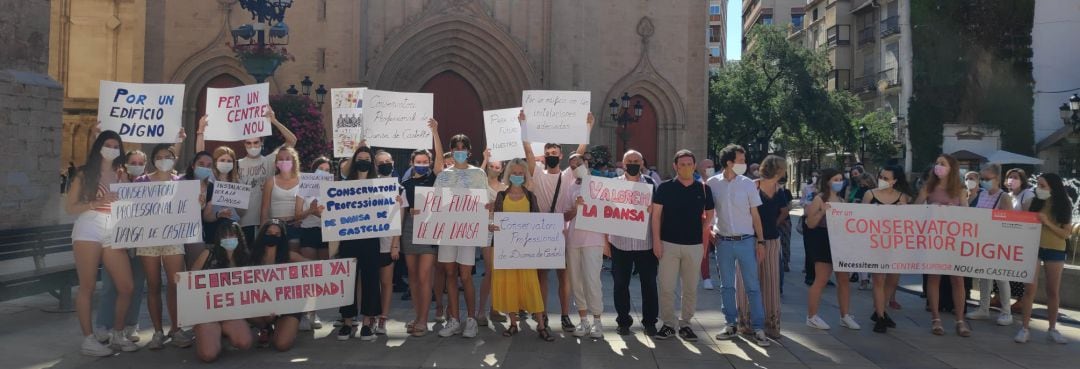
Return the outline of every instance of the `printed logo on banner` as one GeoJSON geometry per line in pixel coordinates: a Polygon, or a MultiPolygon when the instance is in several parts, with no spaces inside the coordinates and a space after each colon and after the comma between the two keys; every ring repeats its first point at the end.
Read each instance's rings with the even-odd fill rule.
{"type": "Polygon", "coordinates": [[[551,213],[523,213],[499,212],[494,215],[494,224],[500,228],[494,234],[495,269],[565,269],[565,241],[563,229],[564,223],[563,214],[551,213]]]}
{"type": "Polygon", "coordinates": [[[398,202],[399,194],[399,186],[395,178],[383,178],[379,179],[330,182],[321,183],[319,203],[326,207],[322,215],[322,235],[324,241],[334,241],[397,236],[401,235],[401,206],[398,202]]]}
{"type": "Polygon", "coordinates": [[[99,83],[98,116],[102,131],[110,130],[118,133],[125,143],[165,143],[172,144],[178,141],[181,125],[183,100],[185,88],[184,84],[146,84],[103,81],[99,83]]]}
{"type": "Polygon", "coordinates": [[[582,183],[580,196],[584,199],[584,204],[579,207],[578,218],[575,222],[576,229],[623,236],[636,239],[645,240],[649,224],[649,217],[648,208],[651,204],[653,186],[644,183],[590,176],[582,183]]]}
{"type": "Polygon", "coordinates": [[[366,88],[333,88],[331,92],[334,154],[334,158],[350,157],[363,138],[363,95],[366,88]]]}
{"type": "Polygon", "coordinates": [[[110,191],[117,193],[118,200],[111,204],[111,216],[108,223],[108,238],[104,244],[117,248],[148,247],[202,242],[201,207],[199,201],[200,182],[193,181],[182,181],[127,183],[110,184],[110,191]]]}
{"type": "Polygon", "coordinates": [[[489,221],[487,208],[488,199],[487,190],[479,189],[416,187],[414,196],[420,213],[414,216],[413,243],[418,244],[449,246],[487,246],[489,231],[489,221]]]}
{"type": "Polygon", "coordinates": [[[429,93],[408,93],[372,90],[367,88],[363,93],[364,109],[363,128],[364,136],[369,146],[376,147],[414,149],[430,149],[433,143],[431,131],[428,127],[428,121],[433,115],[433,95],[429,93]]]}
{"type": "Polygon", "coordinates": [[[484,111],[485,134],[486,138],[487,146],[490,150],[491,160],[508,160],[523,157],[521,124],[518,120],[518,116],[521,111],[521,107],[505,109],[484,111]]]}
{"type": "Polygon", "coordinates": [[[204,137],[208,140],[232,142],[271,135],[271,125],[266,115],[269,108],[269,83],[227,88],[207,88],[206,97],[206,112],[208,121],[204,137]]]}
{"type": "Polygon", "coordinates": [[[251,187],[237,183],[223,182],[219,181],[213,183],[214,190],[211,203],[213,205],[222,206],[240,209],[248,209],[251,193],[251,187]]]}
{"type": "Polygon", "coordinates": [[[558,91],[524,90],[522,99],[523,109],[526,116],[526,122],[524,136],[528,142],[554,142],[572,144],[588,144],[587,116],[590,111],[590,91],[558,91]]]}

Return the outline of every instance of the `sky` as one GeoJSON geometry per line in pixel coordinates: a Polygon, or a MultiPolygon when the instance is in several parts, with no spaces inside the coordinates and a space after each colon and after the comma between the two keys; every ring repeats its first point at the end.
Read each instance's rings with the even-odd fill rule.
{"type": "Polygon", "coordinates": [[[741,59],[741,41],[742,23],[741,14],[742,0],[728,0],[728,8],[726,12],[726,45],[725,58],[728,60],[737,60],[741,59]]]}

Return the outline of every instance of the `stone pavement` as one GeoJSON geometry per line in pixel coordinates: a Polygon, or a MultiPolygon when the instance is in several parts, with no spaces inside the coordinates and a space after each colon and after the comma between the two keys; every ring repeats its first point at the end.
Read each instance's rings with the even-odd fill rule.
{"type": "MultiPolygon", "coordinates": [[[[698,312],[692,323],[701,340],[694,344],[675,339],[656,342],[642,335],[640,325],[634,327],[635,335],[624,337],[615,334],[610,274],[605,273],[605,336],[604,340],[578,339],[562,332],[553,344],[537,340],[532,322],[511,340],[501,336],[504,325],[495,323],[474,339],[439,338],[434,333],[422,338],[406,338],[403,323],[411,316],[408,302],[400,301],[395,294],[388,337],[380,337],[376,342],[336,341],[330,325],[313,333],[303,333],[293,350],[281,354],[265,348],[226,352],[213,368],[475,368],[492,367],[515,368],[622,368],[759,368],[778,369],[801,368],[929,368],[1030,368],[1035,369],[1076,368],[1069,360],[1080,357],[1080,329],[1075,325],[1058,325],[1061,332],[1073,342],[1062,346],[1045,341],[1046,321],[1033,320],[1032,342],[1022,345],[1011,342],[1019,324],[1001,328],[988,321],[972,322],[972,338],[959,338],[951,328],[952,319],[945,315],[947,335],[940,338],[929,333],[929,314],[923,310],[923,300],[912,294],[897,293],[903,309],[890,312],[899,326],[885,335],[871,332],[871,293],[853,288],[852,308],[863,329],[857,332],[840,327],[834,287],[826,290],[820,315],[834,328],[830,331],[817,331],[804,325],[807,288],[802,282],[802,240],[796,233],[792,247],[793,254],[792,271],[785,282],[782,328],[784,337],[766,350],[741,339],[721,343],[711,338],[724,327],[719,290],[699,291],[698,312]]],[[[93,358],[80,355],[77,319],[73,313],[45,313],[41,309],[56,306],[52,296],[44,295],[0,303],[0,368],[179,368],[207,366],[198,362],[192,349],[167,348],[156,352],[144,349],[134,353],[120,353],[110,358],[93,358]]],[[[144,306],[140,346],[148,341],[152,332],[144,306]]],[[[905,287],[918,290],[918,278],[905,278],[905,287]]],[[[338,317],[335,309],[319,314],[328,321],[338,317]]],[[[1080,314],[1063,310],[1074,318],[1080,314]]]]}

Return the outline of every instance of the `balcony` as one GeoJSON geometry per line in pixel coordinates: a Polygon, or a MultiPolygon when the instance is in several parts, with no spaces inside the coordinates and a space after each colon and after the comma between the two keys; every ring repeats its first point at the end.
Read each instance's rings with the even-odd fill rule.
{"type": "Polygon", "coordinates": [[[899,16],[894,16],[889,17],[885,19],[880,22],[881,31],[881,37],[886,37],[900,33],[899,20],[899,16]]]}
{"type": "Polygon", "coordinates": [[[877,73],[877,83],[884,83],[887,88],[895,87],[900,85],[899,74],[899,69],[895,68],[890,68],[877,73]]]}
{"type": "Polygon", "coordinates": [[[844,46],[850,45],[850,25],[838,25],[827,28],[827,47],[844,46]]]}
{"type": "Polygon", "coordinates": [[[852,87],[852,91],[859,94],[868,93],[876,93],[877,77],[875,73],[870,72],[860,77],[855,78],[852,87]]]}
{"type": "Polygon", "coordinates": [[[861,47],[865,45],[871,44],[875,43],[876,39],[875,29],[871,25],[870,27],[866,27],[858,31],[858,46],[861,47]]]}

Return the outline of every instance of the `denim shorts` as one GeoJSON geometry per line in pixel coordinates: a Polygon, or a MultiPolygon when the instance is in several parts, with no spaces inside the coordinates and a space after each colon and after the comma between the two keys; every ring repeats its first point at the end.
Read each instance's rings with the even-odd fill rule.
{"type": "Polygon", "coordinates": [[[1046,262],[1062,262],[1066,260],[1067,255],[1065,251],[1048,249],[1044,248],[1040,248],[1038,254],[1039,260],[1046,262]]]}

